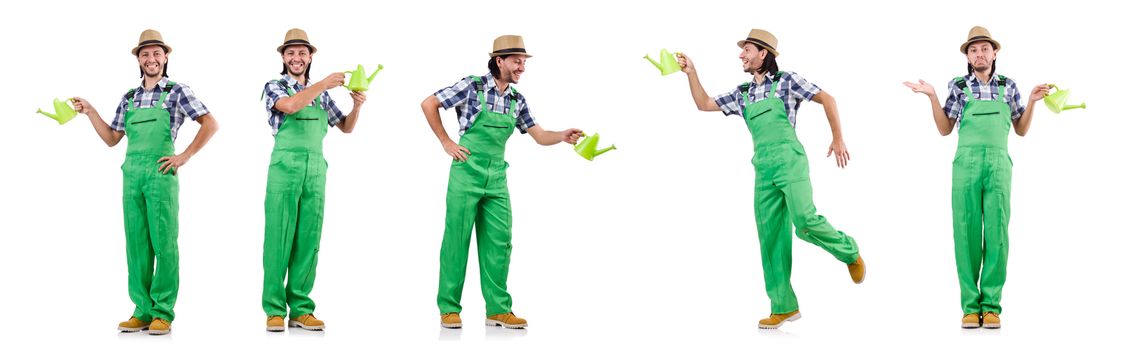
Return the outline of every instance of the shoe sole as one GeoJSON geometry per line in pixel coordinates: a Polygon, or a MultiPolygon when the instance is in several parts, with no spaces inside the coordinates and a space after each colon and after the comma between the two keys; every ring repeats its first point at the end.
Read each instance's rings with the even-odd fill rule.
{"type": "Polygon", "coordinates": [[[758,324],[759,329],[776,329],[788,322],[796,321],[801,318],[801,312],[786,319],[775,325],[758,324]]]}
{"type": "Polygon", "coordinates": [[[270,332],[282,332],[286,329],[285,328],[282,324],[282,326],[267,326],[266,330],[270,332]]]}
{"type": "Polygon", "coordinates": [[[441,322],[441,327],[451,329],[458,329],[462,328],[462,323],[447,323],[441,322]]]}
{"type": "Polygon", "coordinates": [[[988,329],[997,329],[1001,328],[1001,325],[999,324],[983,324],[983,326],[981,327],[988,329]]]}
{"type": "Polygon", "coordinates": [[[172,331],[170,329],[168,330],[152,330],[150,328],[148,334],[151,335],[163,335],[168,334],[172,331]]]}
{"type": "Polygon", "coordinates": [[[314,330],[318,331],[320,330],[324,330],[324,326],[307,326],[302,323],[298,321],[289,321],[288,326],[291,327],[296,327],[308,330],[314,330]]]}
{"type": "Polygon", "coordinates": [[[512,329],[522,329],[528,326],[528,324],[508,324],[500,321],[487,319],[485,324],[488,326],[497,326],[512,329]]]}
{"type": "Polygon", "coordinates": [[[143,327],[136,328],[122,327],[118,327],[118,330],[122,332],[129,333],[139,332],[144,330],[148,330],[150,328],[147,326],[143,327]]]}
{"type": "Polygon", "coordinates": [[[965,329],[974,329],[982,327],[977,323],[962,323],[961,327],[965,329]]]}

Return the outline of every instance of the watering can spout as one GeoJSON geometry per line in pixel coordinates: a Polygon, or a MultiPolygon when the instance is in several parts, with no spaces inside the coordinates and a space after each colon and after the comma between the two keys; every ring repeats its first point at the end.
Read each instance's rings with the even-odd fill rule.
{"type": "Polygon", "coordinates": [[[46,112],[41,109],[38,109],[37,112],[53,119],[59,119],[57,115],[52,113],[46,112]]]}
{"type": "Polygon", "coordinates": [[[367,78],[367,84],[370,84],[376,75],[383,69],[383,65],[381,64],[379,64],[375,71],[367,78]]]}
{"type": "Polygon", "coordinates": [[[660,64],[649,57],[649,55],[645,55],[644,58],[647,60],[657,68],[661,68],[660,64]]]}
{"type": "Polygon", "coordinates": [[[609,151],[617,149],[615,145],[611,145],[610,147],[602,149],[596,151],[595,156],[598,156],[609,151]]]}

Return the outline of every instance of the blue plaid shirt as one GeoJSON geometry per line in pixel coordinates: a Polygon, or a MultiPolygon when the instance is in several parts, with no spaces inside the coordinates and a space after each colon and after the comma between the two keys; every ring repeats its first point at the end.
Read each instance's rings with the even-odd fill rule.
{"type": "MultiPolygon", "coordinates": [[[[966,99],[965,92],[957,86],[955,78],[948,83],[949,95],[944,105],[944,111],[948,118],[960,120],[965,105],[966,99]]],[[[999,88],[997,77],[992,77],[987,85],[982,85],[981,81],[972,74],[963,77],[970,88],[974,99],[979,100],[997,100],[999,88]]],[[[1010,107],[1011,115],[1014,120],[1020,117],[1026,108],[1021,103],[1021,96],[1013,79],[1006,77],[1005,98],[1010,107]]]]}
{"type": "MultiPolygon", "coordinates": [[[[278,100],[285,97],[290,97],[287,91],[276,79],[265,84],[264,89],[265,107],[269,116],[267,121],[272,128],[272,134],[276,135],[284,121],[285,114],[273,108],[278,100]]],[[[343,121],[347,117],[337,106],[326,90],[320,95],[321,101],[321,108],[327,111],[329,125],[334,126],[343,121]]],[[[304,85],[298,83],[292,76],[286,74],[279,80],[283,81],[297,93],[305,89],[304,85]]],[[[309,106],[315,103],[313,99],[309,106]]]]}
{"type": "MultiPolygon", "coordinates": [[[[469,76],[450,86],[437,91],[434,95],[445,109],[456,107],[460,129],[459,135],[463,135],[470,127],[477,116],[482,110],[481,105],[477,97],[473,79],[469,76]]],[[[512,93],[513,88],[509,84],[507,90],[502,92],[497,91],[497,86],[492,75],[488,74],[480,77],[483,84],[484,94],[489,110],[498,113],[511,114],[510,107],[511,98],[515,101],[513,114],[516,118],[516,125],[520,132],[524,134],[536,124],[527,105],[525,97],[520,93],[512,93]]]]}
{"type": "MultiPolygon", "coordinates": [[[[177,132],[187,118],[194,120],[210,113],[206,107],[195,95],[187,85],[176,82],[169,92],[162,107],[168,110],[171,117],[170,126],[171,137],[174,142],[177,132]]],[[[169,79],[165,77],[157,83],[157,88],[146,91],[142,85],[135,89],[133,108],[145,108],[152,107],[159,99],[169,79]]],[[[115,116],[110,126],[113,130],[125,132],[125,117],[128,101],[128,92],[122,98],[116,110],[115,116]]]]}
{"type": "MultiPolygon", "coordinates": [[[[802,101],[811,99],[822,90],[819,87],[809,82],[794,72],[782,72],[776,90],[776,94],[784,103],[788,119],[794,128],[796,121],[796,113],[802,101]]],[[[732,90],[715,98],[716,103],[726,116],[741,116],[745,103],[739,85],[732,90]]],[[[774,80],[774,75],[768,73],[763,84],[758,84],[753,80],[749,82],[748,95],[750,102],[754,103],[760,100],[767,98],[774,80]]]]}

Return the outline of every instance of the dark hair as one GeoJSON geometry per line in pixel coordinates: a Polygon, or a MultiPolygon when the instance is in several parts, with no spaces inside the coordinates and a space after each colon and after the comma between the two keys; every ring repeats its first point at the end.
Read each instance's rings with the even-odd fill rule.
{"type": "MultiPolygon", "coordinates": [[[[162,76],[164,77],[168,77],[167,68],[169,60],[163,64],[163,69],[162,76]]],[[[140,73],[140,77],[142,78],[146,77],[142,66],[139,69],[140,73]]]]}
{"type": "Polygon", "coordinates": [[[505,59],[512,55],[508,54],[509,55],[502,55],[490,58],[488,64],[488,68],[492,76],[496,79],[501,78],[501,72],[498,66],[497,62],[497,58],[501,58],[505,59]]]}
{"type": "MultiPolygon", "coordinates": [[[[306,68],[304,73],[305,83],[310,79],[310,72],[311,66],[311,62],[307,63],[306,68]]],[[[282,63],[282,69],[281,74],[288,74],[287,68],[286,64],[282,63]]]]}
{"type": "MultiPolygon", "coordinates": [[[[764,73],[766,72],[772,75],[777,74],[779,70],[777,65],[776,58],[770,51],[766,51],[766,55],[763,63],[761,67],[756,70],[756,73],[764,73]]],[[[761,51],[765,51],[765,48],[757,44],[753,43],[751,44],[761,51]]]]}

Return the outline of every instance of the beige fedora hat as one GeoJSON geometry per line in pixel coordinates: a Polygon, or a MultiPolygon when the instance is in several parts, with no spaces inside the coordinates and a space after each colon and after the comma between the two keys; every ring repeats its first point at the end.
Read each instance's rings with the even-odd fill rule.
{"type": "Polygon", "coordinates": [[[146,29],[141,34],[139,38],[138,43],[131,51],[131,52],[135,57],[140,49],[146,46],[157,45],[163,47],[166,55],[172,51],[171,47],[164,43],[162,36],[158,31],[151,29],[146,29]]]}
{"type": "Polygon", "coordinates": [[[993,44],[995,50],[1000,50],[1001,46],[998,42],[991,37],[990,32],[985,28],[980,26],[976,26],[971,29],[966,40],[960,47],[960,51],[965,54],[968,46],[973,43],[979,41],[987,41],[993,44]]]}
{"type": "Polygon", "coordinates": [[[770,52],[776,57],[780,54],[777,50],[778,42],[775,36],[771,33],[765,30],[759,29],[751,29],[751,30],[746,39],[738,41],[737,46],[741,48],[747,43],[753,43],[758,45],[770,52]]]}
{"type": "Polygon", "coordinates": [[[314,53],[318,50],[311,44],[305,31],[298,28],[292,28],[286,32],[284,42],[276,48],[278,52],[283,53],[285,48],[286,47],[292,45],[303,45],[309,47],[310,53],[314,53]]]}
{"type": "Polygon", "coordinates": [[[524,55],[527,57],[532,57],[532,55],[528,54],[525,47],[524,42],[522,37],[517,35],[504,35],[495,39],[493,43],[493,50],[489,55],[492,57],[514,54],[519,54],[524,55]]]}

